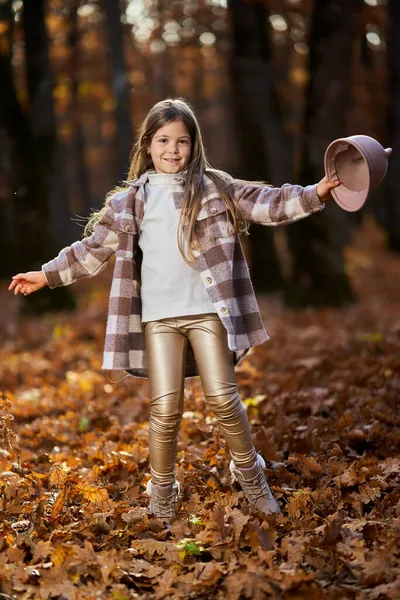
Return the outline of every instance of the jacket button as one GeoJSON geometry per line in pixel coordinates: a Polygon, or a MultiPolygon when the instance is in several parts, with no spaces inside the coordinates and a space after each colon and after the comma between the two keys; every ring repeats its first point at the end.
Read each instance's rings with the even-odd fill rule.
{"type": "Polygon", "coordinates": [[[132,227],[131,225],[127,225],[126,224],[125,229],[127,232],[132,231],[132,227]]]}
{"type": "Polygon", "coordinates": [[[212,279],[211,277],[207,277],[206,279],[206,283],[210,284],[212,283],[212,279]]]}
{"type": "Polygon", "coordinates": [[[221,308],[221,312],[225,314],[229,311],[228,310],[225,306],[221,308]]]}

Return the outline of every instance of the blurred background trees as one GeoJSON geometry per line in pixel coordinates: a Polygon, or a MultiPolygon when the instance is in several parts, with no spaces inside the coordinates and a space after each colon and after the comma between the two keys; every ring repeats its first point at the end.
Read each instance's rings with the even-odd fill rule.
{"type": "MultiPolygon", "coordinates": [[[[386,182],[376,189],[361,212],[353,216],[340,210],[332,201],[322,214],[289,227],[275,230],[252,225],[250,237],[244,240],[257,292],[281,292],[290,306],[338,304],[351,300],[343,254],[353,229],[367,216],[376,218],[387,233],[388,246],[394,251],[400,250],[399,192],[396,177],[400,152],[400,44],[399,40],[400,6],[397,0],[125,0],[0,0],[0,221],[1,277],[5,279],[17,272],[38,269],[64,246],[81,237],[83,221],[92,208],[101,208],[106,193],[125,177],[135,133],[152,104],[168,96],[183,96],[193,104],[201,123],[210,163],[239,177],[268,181],[278,186],[287,181],[311,185],[323,176],[323,152],[334,138],[360,133],[371,135],[394,149],[386,182]]],[[[54,290],[50,299],[41,301],[41,310],[55,302],[54,290]]],[[[33,304],[38,293],[23,301],[33,304]]]]}

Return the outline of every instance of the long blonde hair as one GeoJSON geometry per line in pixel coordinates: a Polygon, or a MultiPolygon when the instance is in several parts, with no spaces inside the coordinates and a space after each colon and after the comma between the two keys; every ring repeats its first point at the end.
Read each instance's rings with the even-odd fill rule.
{"type": "Polygon", "coordinates": [[[227,219],[231,219],[236,234],[248,233],[248,224],[241,220],[234,200],[229,178],[226,173],[212,168],[207,161],[199,125],[193,110],[187,101],[181,98],[167,99],[156,103],[151,109],[140,127],[137,140],[132,150],[131,159],[127,180],[107,194],[105,204],[100,211],[92,213],[85,227],[84,235],[90,234],[94,227],[108,207],[111,198],[115,193],[129,188],[132,181],[138,178],[147,171],[154,168],[153,162],[148,150],[154,135],[162,127],[171,122],[180,121],[187,127],[191,140],[191,154],[188,164],[185,169],[186,177],[182,210],[178,228],[178,247],[185,261],[190,264],[195,261],[192,249],[198,245],[195,230],[197,216],[201,208],[201,201],[204,195],[204,179],[205,175],[213,181],[216,186],[221,198],[225,203],[227,208],[227,219]],[[186,251],[183,247],[183,230],[185,219],[187,227],[186,251]]]}

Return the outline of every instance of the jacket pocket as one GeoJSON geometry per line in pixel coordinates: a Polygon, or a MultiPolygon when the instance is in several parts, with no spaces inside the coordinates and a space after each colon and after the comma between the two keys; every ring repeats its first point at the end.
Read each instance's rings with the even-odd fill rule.
{"type": "Polygon", "coordinates": [[[135,223],[132,215],[125,215],[116,219],[111,229],[115,231],[124,233],[128,233],[128,234],[133,232],[135,227],[135,223]]]}
{"type": "Polygon", "coordinates": [[[220,198],[210,201],[201,209],[197,218],[197,226],[200,237],[207,237],[211,243],[215,243],[218,239],[227,238],[234,235],[235,231],[231,215],[225,203],[220,198]]]}
{"type": "Polygon", "coordinates": [[[227,207],[224,201],[219,198],[214,199],[216,200],[211,200],[206,203],[201,209],[198,214],[197,219],[199,221],[225,213],[227,213],[227,207]]]}

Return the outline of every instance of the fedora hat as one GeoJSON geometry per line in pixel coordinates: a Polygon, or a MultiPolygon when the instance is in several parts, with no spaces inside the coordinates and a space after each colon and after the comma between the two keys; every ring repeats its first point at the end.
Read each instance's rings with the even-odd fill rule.
{"type": "Polygon", "coordinates": [[[324,161],[325,173],[329,182],[339,178],[341,184],[334,188],[330,192],[337,204],[347,211],[351,212],[360,209],[367,199],[369,191],[375,188],[385,177],[388,166],[388,159],[392,151],[391,148],[384,149],[378,141],[371,137],[364,135],[355,135],[350,137],[335,139],[328,147],[325,153],[324,161]]]}

